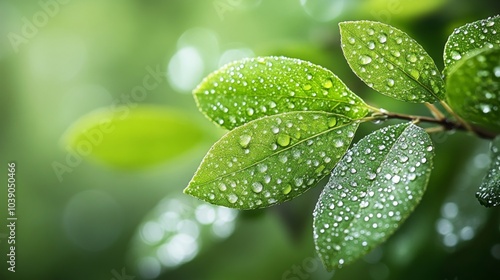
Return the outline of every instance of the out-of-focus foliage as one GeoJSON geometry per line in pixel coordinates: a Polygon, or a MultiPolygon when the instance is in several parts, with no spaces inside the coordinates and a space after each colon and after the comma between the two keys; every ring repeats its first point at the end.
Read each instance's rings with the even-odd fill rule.
{"type": "MultiPolygon", "coordinates": [[[[4,269],[0,270],[1,279],[132,279],[149,279],[161,270],[158,279],[289,279],[297,278],[336,279],[470,279],[499,277],[500,247],[499,210],[483,208],[473,196],[490,165],[489,144],[460,133],[433,135],[436,149],[435,167],[426,194],[413,214],[393,237],[362,260],[333,273],[327,273],[315,255],[311,237],[312,211],[321,187],[314,188],[296,200],[256,213],[242,212],[235,221],[234,232],[215,246],[206,246],[187,263],[167,269],[161,258],[138,261],[133,256],[136,242],[145,242],[140,232],[153,237],[163,236],[165,244],[173,237],[172,224],[143,227],[149,220],[158,218],[155,214],[172,212],[184,221],[175,231],[194,233],[191,221],[182,208],[161,210],[164,201],[176,198],[187,184],[203,156],[218,137],[200,139],[200,146],[183,157],[135,172],[125,172],[93,163],[59,147],[60,139],[70,125],[86,114],[103,107],[132,104],[151,104],[176,109],[203,128],[213,131],[212,124],[199,115],[190,92],[209,73],[234,60],[265,55],[287,56],[311,61],[335,72],[349,88],[371,104],[379,104],[397,111],[425,114],[425,108],[419,109],[375,94],[352,74],[342,55],[338,26],[339,21],[361,19],[381,21],[404,30],[425,48],[441,70],[444,62],[439,60],[446,37],[456,27],[490,16],[500,8],[497,0],[465,0],[415,1],[406,0],[346,1],[291,0],[284,9],[282,1],[245,0],[185,1],[66,1],[58,0],[24,1],[0,0],[0,117],[2,165],[15,160],[18,172],[17,272],[13,274],[4,269]],[[53,168],[55,162],[66,167],[67,172],[59,177],[53,168]]],[[[0,232],[0,253],[6,254],[6,231],[3,223],[0,232]]],[[[357,132],[361,136],[372,130],[377,124],[362,124],[357,132]]],[[[6,192],[0,192],[1,206],[6,200],[6,192]]],[[[192,247],[194,241],[184,236],[182,240],[192,247]]],[[[150,245],[148,253],[154,258],[155,248],[150,245]]],[[[2,210],[0,220],[5,221],[6,215],[2,210]]]]}

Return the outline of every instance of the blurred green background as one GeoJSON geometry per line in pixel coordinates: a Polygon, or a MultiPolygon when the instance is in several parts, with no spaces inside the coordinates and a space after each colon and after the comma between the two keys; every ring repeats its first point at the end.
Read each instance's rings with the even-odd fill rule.
{"type": "MultiPolygon", "coordinates": [[[[338,21],[363,19],[383,21],[405,31],[422,44],[442,70],[442,51],[448,35],[457,26],[500,13],[500,3],[496,0],[330,0],[295,0],[291,1],[237,0],[136,1],[56,0],[26,1],[0,0],[0,155],[4,170],[1,176],[7,182],[7,162],[17,163],[17,198],[16,273],[7,272],[6,188],[0,192],[0,225],[1,279],[209,279],[214,280],[237,279],[500,279],[500,217],[498,209],[487,209],[479,205],[474,194],[489,164],[488,143],[462,133],[432,135],[436,145],[435,168],[426,194],[417,210],[387,242],[356,263],[334,272],[326,272],[314,252],[312,233],[312,211],[322,187],[317,187],[296,200],[264,210],[240,212],[204,204],[182,193],[205,153],[223,132],[215,127],[198,112],[190,91],[208,74],[229,61],[251,56],[282,55],[310,61],[330,69],[370,104],[394,111],[427,114],[424,107],[391,100],[370,90],[349,69],[340,49],[338,21]],[[61,175],[54,166],[66,163],[71,153],[60,141],[70,126],[83,116],[99,108],[121,105],[131,108],[143,103],[151,104],[175,113],[182,121],[159,128],[170,133],[165,152],[171,160],[136,170],[117,168],[86,157],[74,161],[61,175]],[[152,85],[139,96],[137,90],[148,76],[152,85]],[[190,148],[174,153],[188,143],[190,148]]],[[[358,139],[382,124],[362,124],[357,135],[358,139]]],[[[138,151],[149,146],[138,139],[138,151]]]]}

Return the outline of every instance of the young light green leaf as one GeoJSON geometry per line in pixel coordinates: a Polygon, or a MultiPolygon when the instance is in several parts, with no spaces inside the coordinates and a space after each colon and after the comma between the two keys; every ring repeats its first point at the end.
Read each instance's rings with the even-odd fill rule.
{"type": "Polygon", "coordinates": [[[492,162],[490,168],[477,193],[476,192],[476,196],[481,204],[487,207],[494,207],[500,205],[500,137],[498,137],[492,142],[491,149],[491,158],[492,162]]]}
{"type": "Polygon", "coordinates": [[[214,145],[205,157],[193,178],[184,192],[216,205],[242,209],[252,209],[261,208],[286,201],[300,195],[313,186],[321,179],[326,176],[345,153],[350,144],[358,126],[357,122],[340,115],[323,112],[290,112],[261,118],[248,123],[229,132],[214,145]]]}
{"type": "Polygon", "coordinates": [[[405,33],[391,26],[377,22],[367,21],[353,21],[339,23],[343,51],[348,63],[357,76],[369,86],[383,94],[402,101],[418,103],[428,102],[433,103],[444,98],[444,83],[433,60],[419,44],[405,33]]]}
{"type": "Polygon", "coordinates": [[[409,123],[386,127],[367,136],[353,146],[333,170],[330,180],[320,196],[314,212],[314,238],[317,252],[328,270],[353,262],[387,239],[407,217],[420,201],[429,179],[432,166],[433,148],[430,138],[423,129],[415,125],[409,123]]]}
{"type": "Polygon", "coordinates": [[[129,169],[142,168],[173,159],[197,146],[204,139],[204,132],[198,125],[179,113],[163,108],[151,106],[142,106],[133,108],[124,106],[111,109],[102,109],[92,112],[78,120],[68,129],[63,137],[63,145],[81,157],[88,156],[115,167],[129,169]]]}
{"type": "Polygon", "coordinates": [[[500,130],[500,48],[488,49],[471,52],[469,56],[464,58],[453,66],[449,71],[449,75],[446,83],[447,87],[446,96],[449,104],[457,114],[467,120],[492,129],[500,130]]]}
{"type": "Polygon", "coordinates": [[[449,37],[444,50],[444,59],[445,67],[444,74],[448,74],[449,69],[464,57],[468,56],[472,52],[485,48],[500,47],[500,15],[470,23],[455,29],[453,33],[449,37]]]}
{"type": "Polygon", "coordinates": [[[207,117],[215,123],[229,130],[251,121],[265,116],[294,111],[322,111],[339,114],[352,119],[361,119],[369,113],[368,107],[361,99],[348,89],[346,85],[330,71],[324,68],[305,61],[283,57],[261,57],[241,60],[226,65],[203,80],[193,93],[199,108],[207,117]]]}

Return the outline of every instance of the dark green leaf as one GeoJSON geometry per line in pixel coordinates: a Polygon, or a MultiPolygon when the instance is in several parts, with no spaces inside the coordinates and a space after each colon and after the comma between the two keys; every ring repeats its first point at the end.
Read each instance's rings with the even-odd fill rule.
{"type": "Polygon", "coordinates": [[[197,124],[188,119],[188,117],[164,108],[150,106],[132,107],[123,106],[115,109],[102,109],[88,114],[77,121],[68,129],[63,138],[63,143],[80,156],[84,157],[89,156],[110,165],[121,168],[142,168],[173,159],[192,149],[198,145],[204,137],[204,132],[197,124]]]}
{"type": "Polygon", "coordinates": [[[476,195],[476,196],[481,204],[487,207],[492,207],[500,205],[500,137],[498,137],[492,142],[491,149],[491,159],[492,161],[491,166],[476,195]]]}
{"type": "Polygon", "coordinates": [[[495,130],[500,130],[500,48],[487,48],[471,54],[454,65],[449,71],[449,75],[447,79],[447,101],[456,113],[465,119],[495,130]]]}
{"type": "Polygon", "coordinates": [[[500,47],[500,17],[498,14],[497,16],[467,24],[454,30],[454,31],[449,37],[444,50],[445,74],[448,74],[448,70],[455,64],[464,57],[467,57],[472,52],[485,48],[500,47]]]}
{"type": "Polygon", "coordinates": [[[303,193],[314,185],[321,179],[326,176],[345,153],[351,142],[358,125],[355,121],[339,115],[322,112],[290,112],[258,119],[232,130],[213,146],[204,159],[185,192],[213,204],[240,209],[250,209],[261,208],[289,200],[303,193]]]}
{"type": "Polygon", "coordinates": [[[384,128],[369,135],[353,146],[333,170],[330,180],[320,196],[314,212],[314,238],[317,252],[327,268],[331,269],[353,262],[387,239],[407,217],[420,201],[429,179],[432,166],[433,149],[431,141],[427,133],[421,128],[412,124],[402,124],[384,128]]]}
{"type": "Polygon", "coordinates": [[[377,22],[367,21],[340,22],[340,29],[343,52],[352,70],[369,86],[381,93],[399,100],[418,103],[429,102],[433,103],[440,99],[444,99],[444,83],[433,60],[419,44],[405,33],[391,26],[377,22]]]}
{"type": "Polygon", "coordinates": [[[259,57],[234,62],[227,65],[208,76],[193,92],[199,108],[207,117],[215,123],[229,130],[251,121],[265,116],[294,111],[322,111],[339,114],[352,119],[360,119],[368,114],[369,110],[366,104],[346,87],[341,80],[328,70],[314,64],[296,59],[281,57],[259,57]]]}

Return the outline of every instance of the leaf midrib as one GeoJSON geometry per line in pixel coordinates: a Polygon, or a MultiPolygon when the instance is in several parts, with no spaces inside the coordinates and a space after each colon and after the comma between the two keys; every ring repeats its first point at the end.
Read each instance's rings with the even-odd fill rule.
{"type": "MultiPolygon", "coordinates": [[[[204,186],[223,179],[237,173],[244,171],[261,163],[266,160],[295,147],[296,146],[304,142],[321,136],[330,132],[351,125],[358,123],[352,119],[351,122],[347,124],[343,124],[342,126],[337,126],[333,127],[304,139],[288,147],[273,153],[257,161],[250,165],[245,167],[226,174],[209,181],[206,181],[201,183],[197,183],[194,185],[200,186],[204,186]]],[[[327,113],[330,115],[340,116],[339,115],[327,113]]],[[[307,111],[307,113],[311,113],[314,111],[307,111]]],[[[318,113],[317,111],[313,113],[318,113]]],[[[347,119],[349,118],[343,117],[347,119]]]]}
{"type": "MultiPolygon", "coordinates": [[[[440,101],[440,99],[432,90],[416,79],[396,64],[390,59],[387,58],[387,56],[383,55],[378,51],[376,50],[377,49],[373,50],[367,49],[371,52],[373,52],[387,60],[387,61],[406,76],[412,81],[429,93],[435,98],[440,101]]],[[[355,37],[359,39],[361,38],[357,36],[349,30],[345,30],[346,32],[355,37]]],[[[430,58],[434,65],[435,65],[435,63],[432,58],[428,55],[429,59],[430,58]]],[[[421,47],[418,43],[408,36],[409,38],[410,39],[414,41],[417,45],[421,47]]],[[[367,47],[363,46],[362,48],[366,51],[367,47]]],[[[437,67],[435,70],[439,71],[438,70],[437,67]]],[[[423,69],[419,69],[420,72],[423,69]]],[[[421,49],[425,52],[423,48],[421,49]]],[[[440,90],[441,92],[441,87],[440,90]]]]}

